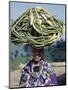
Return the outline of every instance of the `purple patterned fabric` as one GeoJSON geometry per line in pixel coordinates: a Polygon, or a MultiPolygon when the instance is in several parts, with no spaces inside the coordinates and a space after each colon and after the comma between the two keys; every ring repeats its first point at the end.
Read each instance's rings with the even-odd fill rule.
{"type": "Polygon", "coordinates": [[[20,87],[29,87],[42,86],[52,86],[57,85],[56,73],[55,75],[54,70],[52,70],[49,64],[43,60],[40,61],[38,65],[34,65],[33,62],[33,60],[31,60],[22,70],[20,83],[20,87]]]}

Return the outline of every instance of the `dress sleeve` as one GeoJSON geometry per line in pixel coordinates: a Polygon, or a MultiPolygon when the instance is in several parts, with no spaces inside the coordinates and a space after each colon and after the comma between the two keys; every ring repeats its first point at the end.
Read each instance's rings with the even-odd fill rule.
{"type": "Polygon", "coordinates": [[[56,74],[53,68],[52,68],[50,64],[48,64],[48,68],[47,71],[49,74],[51,81],[53,85],[58,85],[57,80],[56,74]]]}
{"type": "Polygon", "coordinates": [[[43,70],[43,74],[44,72],[46,77],[45,80],[45,86],[48,86],[53,85],[55,85],[53,86],[58,85],[57,80],[56,74],[51,66],[51,65],[46,62],[45,63],[43,67],[44,67],[43,70]],[[45,74],[45,72],[46,72],[46,73],[45,74]]]}
{"type": "Polygon", "coordinates": [[[28,87],[29,85],[28,80],[29,82],[29,76],[30,78],[29,71],[30,71],[28,66],[26,66],[22,69],[21,74],[21,76],[19,86],[22,87],[28,87]]]}

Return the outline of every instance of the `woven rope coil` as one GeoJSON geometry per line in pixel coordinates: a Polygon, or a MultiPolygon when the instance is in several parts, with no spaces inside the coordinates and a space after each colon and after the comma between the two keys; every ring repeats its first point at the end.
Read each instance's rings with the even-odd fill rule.
{"type": "Polygon", "coordinates": [[[42,8],[32,8],[30,9],[29,9],[20,16],[11,26],[11,42],[13,42],[15,44],[21,44],[25,43],[25,44],[27,43],[36,47],[40,47],[48,45],[52,43],[58,39],[63,33],[64,27],[64,23],[60,20],[55,18],[54,16],[50,15],[48,11],[42,8]]]}

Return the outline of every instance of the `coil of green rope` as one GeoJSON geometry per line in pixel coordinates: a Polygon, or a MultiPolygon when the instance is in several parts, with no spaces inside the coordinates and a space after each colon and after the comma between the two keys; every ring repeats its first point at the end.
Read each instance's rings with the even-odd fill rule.
{"type": "Polygon", "coordinates": [[[48,11],[42,8],[33,8],[29,9],[18,18],[11,26],[11,42],[13,42],[15,44],[20,44],[24,43],[27,44],[27,43],[32,45],[36,47],[40,47],[48,45],[52,43],[58,39],[63,33],[64,29],[64,24],[61,20],[57,19],[53,16],[48,13],[48,11]]]}

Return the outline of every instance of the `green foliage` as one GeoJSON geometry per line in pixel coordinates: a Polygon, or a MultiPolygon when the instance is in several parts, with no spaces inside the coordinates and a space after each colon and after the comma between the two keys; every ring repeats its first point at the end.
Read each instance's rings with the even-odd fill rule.
{"type": "Polygon", "coordinates": [[[26,56],[22,57],[18,57],[12,60],[10,60],[10,68],[11,72],[13,70],[19,69],[19,67],[20,63],[25,64],[27,61],[28,63],[28,61],[30,57],[31,56],[26,56]]]}
{"type": "Polygon", "coordinates": [[[61,62],[65,61],[66,57],[65,54],[66,56],[66,45],[65,47],[66,42],[62,40],[61,40],[57,42],[56,45],[49,46],[49,47],[45,49],[44,54],[45,52],[45,57],[48,61],[49,59],[49,63],[50,61],[55,62],[61,62]]]}

